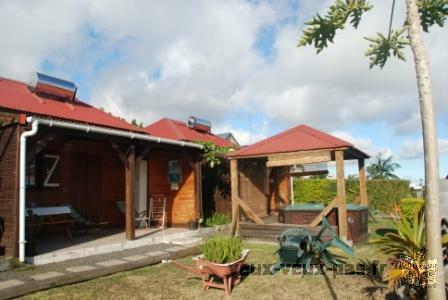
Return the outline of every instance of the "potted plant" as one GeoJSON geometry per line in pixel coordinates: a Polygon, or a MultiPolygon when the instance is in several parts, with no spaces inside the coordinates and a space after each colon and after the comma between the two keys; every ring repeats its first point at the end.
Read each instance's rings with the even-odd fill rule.
{"type": "Polygon", "coordinates": [[[231,293],[233,286],[237,285],[241,280],[241,269],[249,252],[249,249],[243,249],[243,245],[242,240],[238,237],[225,237],[219,236],[207,240],[201,245],[202,255],[193,258],[197,267],[201,272],[203,274],[208,274],[210,278],[208,281],[203,277],[202,284],[204,288],[212,287],[224,289],[227,295],[231,293]],[[223,284],[218,284],[213,281],[217,277],[223,281],[223,284]]]}
{"type": "Polygon", "coordinates": [[[189,229],[192,230],[197,230],[199,227],[201,223],[202,225],[203,219],[199,217],[199,215],[194,218],[190,219],[187,223],[189,229]]]}

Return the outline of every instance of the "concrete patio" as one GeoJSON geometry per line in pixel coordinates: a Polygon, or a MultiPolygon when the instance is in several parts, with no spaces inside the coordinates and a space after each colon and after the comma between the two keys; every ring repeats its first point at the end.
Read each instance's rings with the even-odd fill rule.
{"type": "Polygon", "coordinates": [[[132,241],[126,240],[124,231],[120,229],[105,229],[92,232],[87,235],[76,235],[71,242],[63,235],[47,235],[40,239],[36,240],[36,249],[38,254],[32,257],[27,257],[25,262],[35,265],[41,265],[103,254],[115,252],[163,243],[171,243],[181,245],[195,243],[199,241],[203,235],[210,234],[219,231],[224,230],[227,226],[216,226],[218,227],[202,228],[195,230],[189,230],[185,228],[148,229],[144,228],[136,229],[136,239],[132,241]]]}

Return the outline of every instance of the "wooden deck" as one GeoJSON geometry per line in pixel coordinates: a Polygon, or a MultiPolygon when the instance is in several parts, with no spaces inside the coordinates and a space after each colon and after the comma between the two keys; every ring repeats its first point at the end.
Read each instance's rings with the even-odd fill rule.
{"type": "MultiPolygon", "coordinates": [[[[276,242],[278,241],[278,238],[283,231],[292,228],[304,228],[308,230],[312,235],[316,235],[320,230],[321,226],[312,227],[304,225],[289,224],[279,223],[277,217],[278,216],[269,216],[262,219],[265,224],[256,224],[249,221],[245,222],[241,222],[239,226],[239,235],[243,238],[253,239],[276,242]]],[[[330,231],[328,230],[322,234],[323,240],[326,241],[330,239],[331,235],[330,231]]],[[[337,234],[339,229],[335,226],[332,226],[332,228],[337,234]]]]}

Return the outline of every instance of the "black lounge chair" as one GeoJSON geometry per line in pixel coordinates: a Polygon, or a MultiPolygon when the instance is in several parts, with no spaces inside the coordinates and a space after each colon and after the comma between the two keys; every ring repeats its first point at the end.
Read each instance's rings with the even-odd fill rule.
{"type": "Polygon", "coordinates": [[[81,231],[85,231],[84,234],[86,235],[91,229],[96,228],[102,229],[109,223],[107,222],[95,222],[87,219],[80,214],[75,208],[68,204],[65,205],[70,208],[70,214],[74,221],[74,225],[73,230],[75,232],[81,231]]]}
{"type": "MultiPolygon", "coordinates": [[[[134,210],[135,220],[135,225],[139,227],[142,221],[144,223],[146,228],[149,229],[150,227],[150,219],[148,215],[148,210],[146,210],[139,212],[136,210],[134,210]]],[[[126,213],[126,208],[125,201],[116,201],[116,203],[117,207],[120,212],[121,215],[125,217],[126,213]]]]}

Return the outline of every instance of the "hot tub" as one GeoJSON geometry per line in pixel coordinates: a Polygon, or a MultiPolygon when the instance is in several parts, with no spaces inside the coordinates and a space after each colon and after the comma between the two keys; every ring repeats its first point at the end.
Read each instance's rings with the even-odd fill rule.
{"type": "MultiPolygon", "coordinates": [[[[305,225],[309,225],[320,212],[324,209],[324,205],[322,204],[302,203],[304,204],[296,204],[288,205],[279,210],[279,223],[305,225]]],[[[365,242],[368,238],[368,207],[357,204],[347,204],[347,221],[349,238],[354,242],[365,242]]],[[[338,221],[337,208],[334,208],[326,217],[328,221],[331,225],[338,226],[338,221]]]]}

